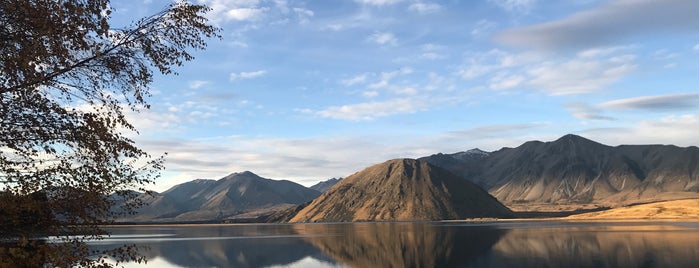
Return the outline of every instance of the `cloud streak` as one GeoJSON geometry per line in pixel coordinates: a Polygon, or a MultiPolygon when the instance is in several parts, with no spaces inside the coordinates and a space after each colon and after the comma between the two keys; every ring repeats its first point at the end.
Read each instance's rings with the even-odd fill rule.
{"type": "Polygon", "coordinates": [[[408,8],[411,12],[412,11],[425,15],[424,14],[436,13],[442,10],[444,8],[440,5],[435,3],[421,2],[416,2],[411,4],[408,8]]]}
{"type": "MultiPolygon", "coordinates": [[[[699,2],[694,0],[667,0],[661,1],[639,0],[614,0],[594,8],[576,13],[560,20],[508,30],[495,35],[495,40],[500,43],[514,46],[550,50],[595,47],[626,42],[637,36],[647,36],[651,34],[683,33],[694,33],[699,26],[699,2]]],[[[500,2],[514,2],[512,1],[496,1],[500,2]]]]}
{"type": "Polygon", "coordinates": [[[598,91],[619,80],[628,74],[633,72],[637,69],[636,56],[627,52],[628,48],[622,47],[584,50],[572,56],[564,57],[548,57],[544,54],[530,53],[512,53],[501,50],[492,50],[481,53],[472,53],[466,60],[466,64],[457,72],[464,80],[487,79],[489,88],[495,90],[526,89],[534,89],[546,92],[551,95],[564,95],[585,94],[598,91]]]}
{"type": "Polygon", "coordinates": [[[615,100],[602,103],[598,106],[605,108],[614,109],[627,109],[650,110],[681,110],[699,107],[699,94],[692,93],[690,94],[677,94],[653,96],[645,96],[630,98],[615,100]]]}
{"type": "Polygon", "coordinates": [[[368,37],[367,40],[371,42],[375,43],[379,45],[387,45],[396,46],[398,42],[398,40],[392,33],[384,32],[376,32],[368,37]]]}
{"type": "Polygon", "coordinates": [[[324,118],[336,119],[354,121],[362,121],[373,120],[377,118],[382,117],[399,114],[407,114],[414,113],[421,110],[424,110],[431,106],[429,102],[413,98],[400,98],[384,101],[376,101],[363,103],[351,104],[339,106],[332,106],[315,113],[324,118]]]}
{"type": "Polygon", "coordinates": [[[240,79],[248,79],[257,78],[263,76],[268,72],[264,70],[259,70],[257,71],[244,72],[236,73],[234,72],[229,75],[230,80],[232,81],[240,79]]]}

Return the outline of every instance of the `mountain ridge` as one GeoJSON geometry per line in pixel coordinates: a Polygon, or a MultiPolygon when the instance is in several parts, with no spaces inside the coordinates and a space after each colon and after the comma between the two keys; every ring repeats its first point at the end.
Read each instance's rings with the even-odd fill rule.
{"type": "Polygon", "coordinates": [[[307,202],[320,195],[318,191],[307,188],[299,184],[286,180],[274,180],[263,178],[249,171],[232,173],[218,180],[199,179],[176,185],[163,192],[152,195],[145,194],[140,197],[148,204],[139,209],[139,213],[133,217],[122,219],[129,221],[185,221],[224,220],[251,213],[258,210],[262,213],[286,208],[307,202]]]}
{"type": "Polygon", "coordinates": [[[568,134],[552,142],[528,141],[515,148],[504,148],[489,153],[487,157],[464,159],[450,155],[437,154],[420,159],[449,170],[479,185],[508,206],[528,204],[592,204],[610,206],[653,200],[666,200],[676,193],[679,197],[699,196],[699,147],[679,147],[672,145],[629,145],[609,146],[576,135],[568,134]]]}

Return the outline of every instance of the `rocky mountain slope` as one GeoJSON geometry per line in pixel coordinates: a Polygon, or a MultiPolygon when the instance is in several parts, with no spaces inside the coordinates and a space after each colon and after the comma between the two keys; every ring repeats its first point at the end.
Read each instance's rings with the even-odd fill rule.
{"type": "Polygon", "coordinates": [[[321,193],[290,181],[280,181],[262,178],[251,172],[246,171],[241,173],[234,173],[218,180],[196,180],[177,185],[164,192],[149,196],[141,196],[148,205],[140,209],[139,213],[133,217],[123,220],[138,221],[183,221],[206,220],[223,220],[253,212],[263,213],[290,207],[307,202],[319,196],[321,193]]]}
{"type": "Polygon", "coordinates": [[[447,171],[424,162],[411,159],[396,159],[372,166],[345,178],[302,209],[292,218],[290,222],[336,222],[359,221],[404,220],[428,220],[459,219],[479,217],[507,217],[511,215],[510,211],[491,196],[477,186],[447,171]]]}
{"type": "Polygon", "coordinates": [[[527,204],[596,204],[608,206],[692,197],[699,197],[699,148],[695,147],[682,148],[670,145],[625,145],[614,147],[605,145],[574,135],[566,135],[555,141],[549,142],[531,141],[514,148],[507,148],[473,157],[464,157],[464,152],[450,155],[438,154],[420,159],[449,170],[481,186],[503,203],[509,206],[527,204]]]}

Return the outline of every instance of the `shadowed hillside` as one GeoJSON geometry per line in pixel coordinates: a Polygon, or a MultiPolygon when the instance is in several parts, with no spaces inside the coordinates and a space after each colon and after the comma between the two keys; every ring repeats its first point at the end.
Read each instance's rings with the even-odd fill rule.
{"type": "Polygon", "coordinates": [[[614,206],[633,203],[699,197],[699,148],[695,147],[682,148],[674,146],[656,145],[626,145],[614,147],[608,146],[574,135],[566,135],[555,141],[549,142],[531,141],[514,148],[506,148],[490,153],[487,156],[464,158],[461,153],[450,155],[439,154],[421,159],[447,169],[481,186],[506,205],[524,207],[539,204],[577,205],[596,204],[603,206],[614,206]]]}
{"type": "Polygon", "coordinates": [[[316,190],[320,192],[322,192],[321,193],[326,191],[333,186],[343,178],[332,178],[327,180],[319,182],[318,183],[308,188],[316,190]]]}

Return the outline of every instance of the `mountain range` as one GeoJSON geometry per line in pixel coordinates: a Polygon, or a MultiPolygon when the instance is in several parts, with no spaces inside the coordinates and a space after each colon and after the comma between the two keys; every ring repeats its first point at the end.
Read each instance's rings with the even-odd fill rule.
{"type": "Polygon", "coordinates": [[[199,179],[177,185],[162,193],[148,194],[143,194],[140,198],[148,204],[140,209],[136,215],[121,220],[134,221],[218,221],[245,218],[254,218],[262,214],[291,207],[312,200],[321,194],[317,191],[290,181],[265,179],[249,171],[240,173],[233,173],[218,180],[211,180],[199,179]]]}
{"type": "Polygon", "coordinates": [[[301,222],[459,219],[477,217],[509,217],[513,214],[508,208],[518,211],[545,210],[554,211],[606,207],[688,198],[699,198],[699,148],[668,145],[633,145],[607,146],[576,135],[566,135],[552,142],[530,141],[514,148],[504,148],[491,152],[476,149],[450,154],[437,154],[417,159],[395,159],[369,167],[343,179],[330,179],[308,188],[289,181],[279,181],[262,178],[250,172],[235,173],[218,180],[196,180],[177,185],[162,193],[140,196],[148,204],[135,216],[123,219],[127,221],[213,221],[268,220],[301,222]]]}
{"type": "Polygon", "coordinates": [[[504,148],[490,153],[479,151],[475,153],[464,152],[453,154],[438,154],[420,159],[444,168],[482,187],[506,205],[559,204],[614,206],[674,199],[699,197],[699,148],[693,146],[684,148],[671,145],[623,145],[614,147],[601,144],[576,135],[566,135],[552,142],[529,141],[516,148],[504,148]]]}

